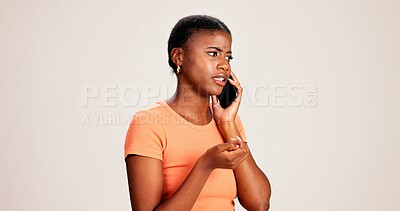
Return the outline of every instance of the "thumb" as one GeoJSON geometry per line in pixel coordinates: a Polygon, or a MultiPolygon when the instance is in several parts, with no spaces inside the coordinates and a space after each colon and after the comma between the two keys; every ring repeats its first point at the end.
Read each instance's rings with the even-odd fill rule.
{"type": "Polygon", "coordinates": [[[216,95],[212,95],[212,101],[213,109],[220,108],[221,108],[219,101],[216,95]]]}

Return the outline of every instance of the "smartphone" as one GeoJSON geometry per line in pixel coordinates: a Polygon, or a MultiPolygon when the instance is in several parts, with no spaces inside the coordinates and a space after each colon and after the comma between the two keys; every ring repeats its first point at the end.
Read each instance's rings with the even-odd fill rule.
{"type": "MultiPolygon", "coordinates": [[[[237,95],[237,91],[236,87],[231,84],[230,85],[229,79],[223,88],[223,89],[220,95],[218,95],[218,97],[221,107],[225,109],[226,108],[236,99],[237,95]]],[[[229,78],[232,79],[231,75],[229,78]]]]}

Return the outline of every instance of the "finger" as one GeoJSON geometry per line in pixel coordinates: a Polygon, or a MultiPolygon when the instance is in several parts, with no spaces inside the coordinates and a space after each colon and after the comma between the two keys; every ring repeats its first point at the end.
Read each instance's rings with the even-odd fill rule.
{"type": "Polygon", "coordinates": [[[233,85],[238,89],[242,89],[240,85],[240,83],[238,79],[234,73],[232,72],[234,71],[231,71],[231,75],[232,79],[228,78],[229,82],[233,85]]]}
{"type": "Polygon", "coordinates": [[[236,140],[242,142],[243,142],[242,138],[240,136],[236,135],[236,136],[231,138],[230,137],[231,141],[235,141],[236,140]]]}
{"type": "Polygon", "coordinates": [[[213,106],[218,106],[219,105],[219,101],[216,95],[212,95],[212,102],[213,106]]]}
{"type": "Polygon", "coordinates": [[[236,151],[241,154],[237,155],[240,157],[247,157],[250,153],[248,148],[246,147],[242,147],[244,148],[241,148],[237,150],[236,151]]]}
{"type": "Polygon", "coordinates": [[[248,152],[249,150],[247,146],[247,145],[242,142],[240,142],[236,140],[237,141],[230,141],[230,143],[232,143],[235,147],[235,151],[242,151],[244,153],[248,152]]]}
{"type": "Polygon", "coordinates": [[[246,159],[249,154],[249,152],[243,149],[239,149],[234,151],[229,152],[229,156],[233,157],[232,162],[235,163],[239,164],[246,159]]]}
{"type": "Polygon", "coordinates": [[[241,83],[237,83],[239,82],[233,80],[233,79],[228,78],[229,82],[237,88],[241,87],[240,84],[241,83]]]}
{"type": "Polygon", "coordinates": [[[244,141],[238,136],[237,136],[233,138],[230,138],[230,141],[238,145],[239,145],[240,148],[244,147],[244,141]]]}
{"type": "Polygon", "coordinates": [[[231,71],[231,75],[233,79],[233,81],[234,81],[240,85],[240,83],[237,77],[236,76],[233,71],[231,71]]]}
{"type": "Polygon", "coordinates": [[[238,146],[240,148],[242,146],[242,142],[239,140],[235,138],[231,138],[230,141],[231,142],[238,146]]]}
{"type": "Polygon", "coordinates": [[[228,79],[230,83],[231,84],[237,89],[237,93],[238,95],[236,99],[235,100],[236,102],[240,102],[240,100],[242,96],[243,89],[238,82],[231,79],[228,79]]]}
{"type": "Polygon", "coordinates": [[[240,142],[240,147],[243,148],[247,148],[247,143],[244,141],[238,136],[237,137],[240,142]]]}
{"type": "Polygon", "coordinates": [[[237,149],[238,147],[237,145],[231,142],[229,142],[227,143],[219,144],[218,146],[218,150],[221,152],[228,151],[232,151],[237,149]]]}
{"type": "Polygon", "coordinates": [[[212,95],[212,107],[213,111],[217,111],[216,112],[212,112],[215,114],[219,112],[222,108],[218,99],[216,95],[212,95]]]}

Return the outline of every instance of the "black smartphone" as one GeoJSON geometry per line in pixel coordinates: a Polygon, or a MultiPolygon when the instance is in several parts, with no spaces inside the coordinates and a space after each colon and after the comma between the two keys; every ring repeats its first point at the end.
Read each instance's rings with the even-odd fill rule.
{"type": "MultiPolygon", "coordinates": [[[[229,79],[223,88],[223,89],[220,95],[218,95],[218,97],[221,107],[225,109],[226,108],[236,99],[237,95],[237,91],[236,87],[231,84],[230,85],[229,79]]],[[[229,78],[232,79],[231,75],[229,78]]]]}

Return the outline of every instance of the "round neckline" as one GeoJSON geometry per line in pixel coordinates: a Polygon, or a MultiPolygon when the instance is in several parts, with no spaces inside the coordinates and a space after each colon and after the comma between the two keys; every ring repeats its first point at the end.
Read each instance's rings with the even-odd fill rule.
{"type": "Polygon", "coordinates": [[[184,118],[180,115],[167,104],[164,100],[159,100],[161,101],[157,101],[157,103],[164,107],[167,111],[168,111],[178,120],[183,124],[189,127],[190,128],[197,130],[206,130],[210,128],[215,124],[213,116],[213,112],[211,107],[211,103],[209,106],[209,110],[211,113],[211,117],[212,117],[210,122],[204,125],[198,125],[190,122],[184,118]]]}

